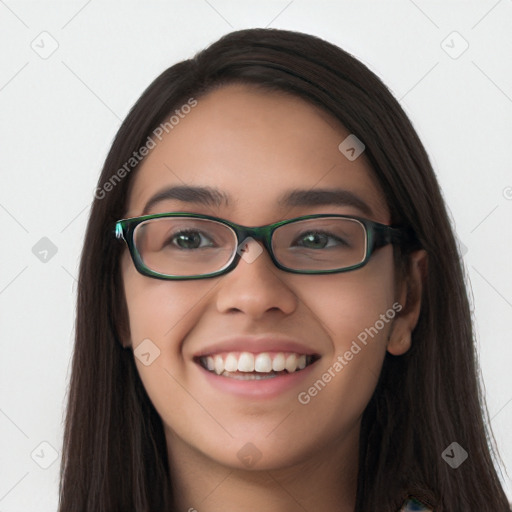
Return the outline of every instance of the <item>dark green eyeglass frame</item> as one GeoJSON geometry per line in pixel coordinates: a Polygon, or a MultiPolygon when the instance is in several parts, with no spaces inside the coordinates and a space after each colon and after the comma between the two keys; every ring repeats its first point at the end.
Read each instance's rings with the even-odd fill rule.
{"type": "Polygon", "coordinates": [[[238,264],[242,255],[236,251],[232,262],[225,268],[213,273],[194,276],[170,276],[156,272],[145,266],[134,243],[133,237],[136,226],[144,221],[157,218],[172,217],[191,217],[214,220],[229,227],[236,233],[237,241],[237,249],[244,240],[249,237],[262,242],[276,267],[287,272],[301,274],[328,274],[345,272],[354,270],[363,266],[367,263],[375,249],[394,242],[402,246],[415,243],[417,239],[410,228],[384,225],[367,219],[354,216],[331,214],[319,214],[303,216],[285,220],[259,227],[252,227],[242,226],[214,216],[184,212],[154,214],[118,220],[115,225],[114,233],[116,238],[126,242],[136,269],[144,276],[166,280],[186,280],[210,278],[225,274],[233,270],[238,264]],[[336,217],[350,219],[358,221],[365,227],[367,239],[365,258],[359,263],[348,267],[331,270],[298,270],[289,268],[282,265],[276,260],[271,247],[271,238],[275,230],[279,227],[294,222],[321,217],[336,217]]]}

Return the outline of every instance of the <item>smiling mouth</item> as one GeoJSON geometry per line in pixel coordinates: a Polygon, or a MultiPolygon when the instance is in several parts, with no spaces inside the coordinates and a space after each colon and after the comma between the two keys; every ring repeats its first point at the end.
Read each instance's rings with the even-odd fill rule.
{"type": "Polygon", "coordinates": [[[206,370],[219,376],[240,380],[260,380],[267,379],[299,372],[312,364],[321,357],[317,355],[310,355],[287,352],[264,352],[255,354],[248,352],[230,352],[226,353],[204,356],[195,358],[195,361],[206,370]]]}

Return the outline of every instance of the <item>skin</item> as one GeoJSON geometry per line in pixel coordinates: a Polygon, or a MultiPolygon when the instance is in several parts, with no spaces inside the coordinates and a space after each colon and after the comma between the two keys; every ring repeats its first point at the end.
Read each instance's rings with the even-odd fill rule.
{"type": "MultiPolygon", "coordinates": [[[[126,344],[135,349],[147,337],[160,349],[160,355],[149,367],[134,358],[143,383],[164,424],[177,510],[202,512],[323,510],[352,511],[355,505],[360,419],[376,385],[386,351],[398,356],[410,349],[411,335],[419,317],[422,280],[426,263],[424,250],[413,254],[409,279],[397,284],[391,244],[376,251],[366,266],[351,272],[326,275],[298,275],[276,269],[265,250],[252,264],[242,260],[232,272],[216,278],[177,282],[152,279],[137,273],[126,248],[121,260],[130,331],[126,344]],[[321,357],[312,376],[305,385],[268,400],[247,400],[209,387],[191,356],[204,346],[227,335],[277,333],[306,341],[321,357]],[[404,307],[306,406],[298,402],[296,393],[306,390],[331,367],[365,328],[371,326],[397,301],[404,307]],[[236,455],[248,441],[258,449],[262,457],[249,469],[236,455]]],[[[327,114],[300,99],[285,94],[264,92],[249,86],[229,85],[201,97],[196,107],[156,145],[137,171],[128,199],[125,217],[140,216],[147,200],[165,185],[189,184],[216,187],[229,194],[237,202],[217,208],[168,200],[158,204],[149,212],[185,211],[213,215],[247,226],[260,226],[287,218],[316,213],[364,215],[355,207],[340,205],[278,209],[276,197],[290,188],[340,187],[358,194],[372,209],[370,219],[389,225],[391,216],[364,154],[350,162],[337,148],[349,132],[327,114]]]]}

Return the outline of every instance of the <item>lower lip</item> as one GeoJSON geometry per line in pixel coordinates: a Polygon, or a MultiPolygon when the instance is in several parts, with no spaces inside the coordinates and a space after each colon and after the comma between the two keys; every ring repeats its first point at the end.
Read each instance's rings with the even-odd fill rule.
{"type": "Polygon", "coordinates": [[[233,378],[220,376],[205,369],[199,364],[195,363],[205,377],[209,385],[224,392],[250,398],[263,398],[268,399],[279,395],[299,386],[311,373],[313,366],[317,363],[315,362],[301,370],[288,374],[260,380],[241,380],[233,378]]]}

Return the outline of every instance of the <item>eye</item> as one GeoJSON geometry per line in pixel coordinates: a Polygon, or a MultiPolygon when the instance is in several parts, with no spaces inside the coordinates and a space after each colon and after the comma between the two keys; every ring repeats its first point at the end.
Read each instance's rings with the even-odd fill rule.
{"type": "Polygon", "coordinates": [[[331,247],[335,245],[346,247],[351,247],[347,240],[343,239],[338,236],[328,232],[324,231],[308,231],[300,235],[297,239],[306,240],[306,245],[300,244],[302,246],[306,246],[306,248],[319,249],[323,249],[331,247]],[[329,239],[333,240],[336,242],[330,245],[326,245],[329,239]],[[307,244],[311,244],[314,246],[307,246],[307,244]]]}
{"type": "Polygon", "coordinates": [[[188,250],[191,249],[196,249],[206,247],[213,247],[214,245],[208,237],[202,232],[197,230],[188,229],[179,231],[171,235],[164,244],[164,248],[170,245],[175,245],[182,249],[188,250]],[[201,246],[201,238],[209,240],[211,242],[201,246]]]}

